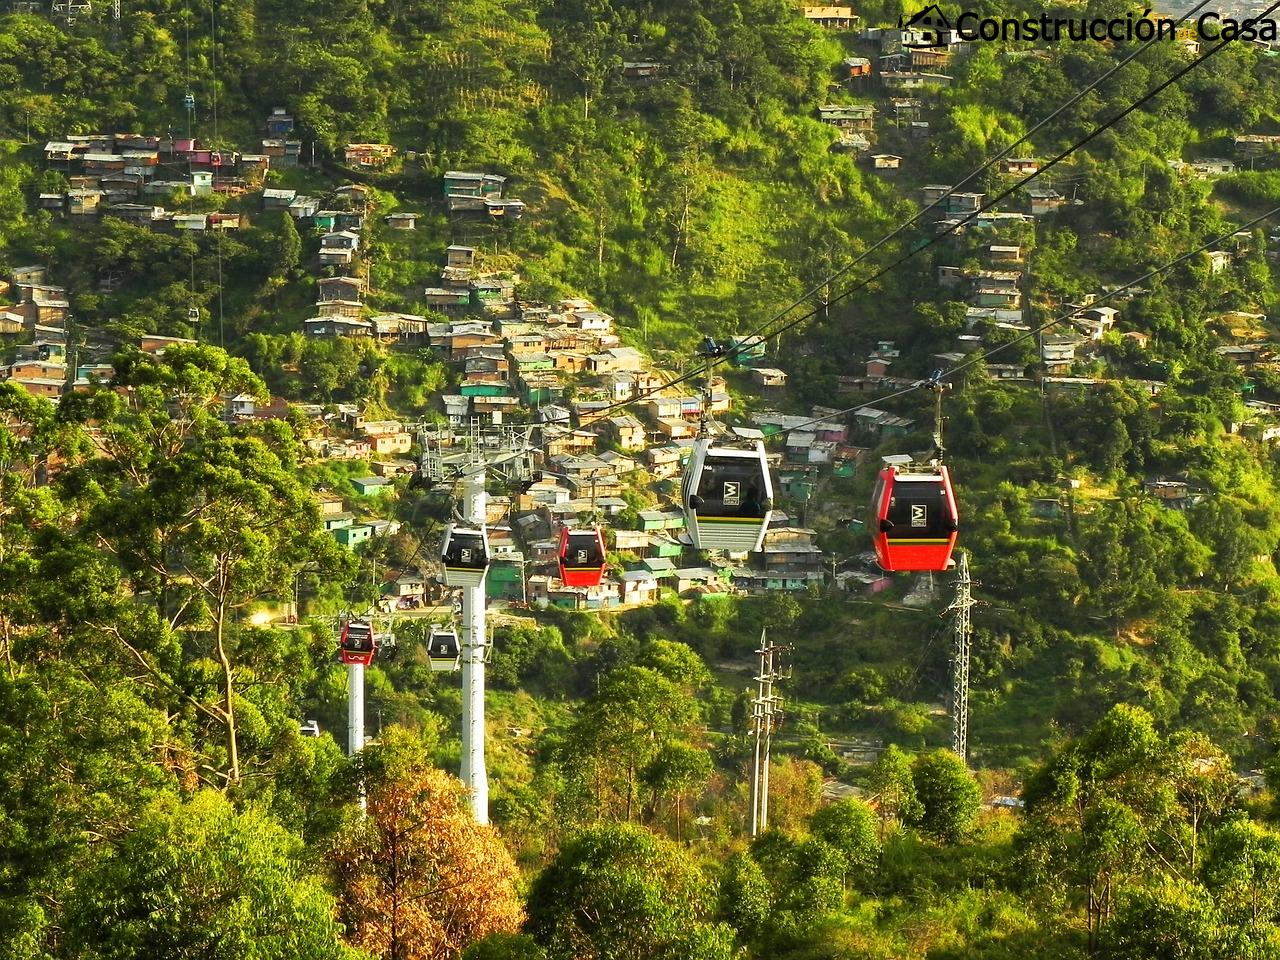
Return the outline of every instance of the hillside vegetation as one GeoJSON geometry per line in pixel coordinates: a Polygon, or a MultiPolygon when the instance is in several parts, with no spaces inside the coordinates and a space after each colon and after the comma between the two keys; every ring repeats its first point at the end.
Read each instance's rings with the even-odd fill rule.
{"type": "MultiPolygon", "coordinates": [[[[541,0],[124,2],[118,25],[98,6],[69,25],[40,13],[0,13],[0,276],[37,262],[66,289],[82,342],[112,344],[113,381],[48,403],[0,380],[0,950],[16,960],[170,957],[602,960],[758,958],[1269,957],[1280,952],[1280,817],[1273,799],[1280,720],[1280,465],[1272,439],[1280,404],[1274,218],[1237,230],[1280,203],[1280,173],[1265,155],[1212,179],[1170,165],[1234,154],[1233,136],[1280,132],[1280,57],[1235,43],[1038,178],[1065,200],[1053,215],[934,242],[931,221],[910,227],[785,316],[814,315],[768,345],[791,386],[766,398],[738,370],[726,374],[736,412],[881,405],[884,393],[849,391],[883,341],[894,343],[893,375],[924,379],[967,334],[986,351],[944,397],[945,437],[975,589],[969,767],[948,751],[950,575],[898,580],[874,595],[823,586],[756,597],[673,597],[623,612],[533,611],[501,619],[488,672],[493,828],[476,826],[460,801],[457,679],[429,669],[426,617],[398,625],[399,655],[368,668],[368,715],[379,740],[354,760],[341,751],[348,680],[333,655],[336,615],[373,600],[384,571],[407,569],[436,547],[450,504],[400,483],[385,509],[351,484],[365,466],[308,459],[309,418],[226,423],[226,397],[360,404],[368,416],[438,419],[461,371],[433,349],[303,336],[316,296],[318,236],[246,195],[165,198],[177,210],[245,213],[246,229],[189,236],[46,212],[39,197],[69,185],[44,159],[44,142],[76,134],[131,130],[255,152],[271,109],[286,106],[306,147],[298,168],[271,170],[265,184],[328,196],[342,183],[367,184],[377,211],[361,238],[369,307],[442,319],[423,302],[451,242],[472,241],[487,268],[517,274],[521,300],[585,297],[617,318],[620,336],[673,371],[692,366],[696,343],[755,331],[920,210],[920,186],[956,183],[1133,50],[1088,42],[1032,51],[982,42],[950,64],[951,85],[927,97],[928,137],[893,122],[886,91],[844,83],[840,61],[879,53],[859,32],[823,31],[782,0],[541,0]],[[938,266],[982,270],[991,243],[1025,250],[1024,328],[1161,267],[1121,299],[1117,321],[1069,365],[1075,385],[1044,381],[1038,337],[968,317],[938,266]],[[752,841],[746,827],[753,652],[764,629],[793,646],[785,723],[774,744],[772,829],[752,841]],[[500,173],[529,210],[516,224],[461,227],[447,218],[440,177],[457,168],[500,173]],[[338,547],[313,495],[323,487],[405,526],[362,554],[338,547]],[[902,156],[892,177],[839,145],[819,105],[875,101],[878,150],[902,156]],[[375,171],[346,166],[350,142],[392,143],[397,163],[375,171]],[[199,339],[154,357],[132,348],[143,333],[199,339]],[[620,68],[638,60],[666,66],[655,84],[627,83],[620,68]],[[389,230],[382,214],[421,212],[413,233],[389,230]],[[1219,236],[1220,267],[1203,253],[1162,268],[1219,236]],[[270,615],[301,597],[300,624],[270,615]],[[299,719],[317,718],[325,736],[301,736],[299,719]],[[915,249],[882,277],[827,302],[915,249]]],[[[918,390],[882,403],[916,423],[904,436],[858,435],[868,453],[853,477],[824,474],[800,510],[836,569],[869,548],[860,521],[880,456],[929,447],[930,402],[918,390]]],[[[1156,45],[1039,130],[1015,154],[1050,159],[1191,60],[1173,43],[1156,45]]],[[[647,478],[625,493],[629,520],[671,491],[647,478]]],[[[1016,179],[993,167],[966,189],[994,195],[1016,179]]],[[[859,8],[863,26],[897,23],[897,3],[859,8]]],[[[1124,5],[1096,0],[1089,12],[1123,16],[1124,5]]],[[[1021,191],[1000,209],[1026,211],[1021,191]]]]}

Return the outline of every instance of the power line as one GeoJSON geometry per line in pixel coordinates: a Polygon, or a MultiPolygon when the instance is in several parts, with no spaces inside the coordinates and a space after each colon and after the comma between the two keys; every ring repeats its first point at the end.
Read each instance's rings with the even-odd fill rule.
{"type": "MultiPolygon", "coordinates": [[[[1228,232],[1213,238],[1150,271],[1096,297],[1090,306],[1079,306],[1064,314],[1056,316],[1000,345],[979,351],[959,364],[943,372],[944,379],[950,380],[954,375],[987,358],[1035,336],[1049,328],[1065,322],[1098,304],[1104,303],[1143,283],[1172,269],[1191,258],[1230,239],[1236,232],[1249,229],[1261,222],[1280,213],[1280,207],[1276,207],[1257,217],[1233,228],[1228,232]]],[[[869,402],[804,421],[770,434],[769,437],[782,436],[833,419],[851,414],[872,407],[869,402]]],[[[884,403],[921,389],[929,384],[930,380],[919,380],[901,389],[874,400],[876,404],[884,403]]]]}
{"type": "MultiPolygon", "coordinates": [[[[815,285],[747,334],[747,339],[756,335],[834,282],[868,257],[873,252],[921,221],[928,213],[941,205],[963,187],[971,183],[995,164],[1011,155],[1019,146],[1030,141],[1031,137],[1151,47],[1160,41],[1153,37],[1092,81],[1042,119],[1012,143],[976,168],[905,222],[875,242],[851,261],[815,285]]],[[[1180,20],[1185,20],[1207,4],[1208,0],[1201,1],[1181,16],[1180,20]]],[[[1014,186],[1014,190],[1043,173],[1051,164],[1037,170],[1025,180],[1014,186]]]]}
{"type": "MultiPolygon", "coordinates": [[[[597,423],[614,411],[696,378],[713,369],[716,364],[741,352],[746,346],[745,342],[831,282],[844,274],[868,255],[918,221],[960,186],[969,182],[1025,141],[1034,133],[1134,59],[1152,44],[1154,40],[1145,44],[1088,85],[1033,127],[1013,144],[979,167],[908,221],[874,244],[853,261],[820,283],[769,320],[753,329],[738,345],[669,381],[626,399],[617,401],[596,412],[585,423],[597,423]]],[[[891,263],[836,295],[821,306],[802,314],[762,337],[767,341],[817,316],[820,311],[868,286],[1004,200],[1087,144],[1196,68],[1230,41],[1224,39],[1040,167],[1034,172],[1022,178],[958,222],[951,224],[891,263]]],[[[1182,19],[1204,6],[1207,0],[1200,0],[1182,19]]],[[[1260,16],[1264,16],[1280,7],[1278,1],[1260,16]]],[[[565,423],[564,419],[547,423],[565,423]]]]}
{"type": "MultiPolygon", "coordinates": [[[[859,281],[830,299],[822,308],[848,298],[959,229],[999,203],[1097,137],[1182,78],[1226,46],[1229,40],[1224,39],[1185,66],[1043,165],[1035,172],[1024,177],[962,219],[949,225],[886,266],[879,269],[869,277],[859,281]]],[[[815,317],[821,311],[815,308],[786,323],[764,336],[767,341],[815,317]]],[[[1279,0],[1257,16],[1263,18],[1280,7],[1279,0]]]]}

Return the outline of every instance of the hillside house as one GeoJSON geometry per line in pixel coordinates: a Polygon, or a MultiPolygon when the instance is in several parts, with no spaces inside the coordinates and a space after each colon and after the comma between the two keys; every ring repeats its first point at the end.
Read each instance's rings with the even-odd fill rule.
{"type": "Polygon", "coordinates": [[[1030,158],[1009,158],[1001,162],[1001,172],[1006,175],[1018,176],[1020,177],[1033,175],[1039,171],[1040,161],[1030,158]]]}
{"type": "Polygon", "coordinates": [[[162,356],[168,347],[181,346],[194,346],[197,342],[192,339],[172,337],[165,337],[157,335],[143,335],[138,342],[138,348],[141,352],[156,356],[162,356]]]}
{"type": "Polygon", "coordinates": [[[641,86],[653,83],[660,79],[666,68],[666,64],[650,61],[628,61],[621,65],[620,72],[624,81],[636,86],[641,86]]]}
{"type": "Polygon", "coordinates": [[[1237,158],[1242,159],[1249,159],[1280,151],[1280,135],[1269,135],[1248,134],[1235,136],[1233,142],[1237,158]]]}
{"type": "Polygon", "coordinates": [[[398,454],[409,453],[412,447],[412,436],[407,432],[398,432],[375,435],[370,438],[371,449],[373,454],[377,456],[394,456],[398,454]]]}
{"type": "Polygon", "coordinates": [[[446,394],[441,397],[445,415],[451,426],[459,426],[465,421],[470,412],[470,398],[462,395],[450,395],[446,394]]]}
{"type": "Polygon", "coordinates": [[[845,80],[859,80],[871,76],[872,68],[870,59],[863,57],[847,57],[842,60],[842,69],[845,80]]]}
{"type": "Polygon", "coordinates": [[[679,446],[666,445],[649,447],[644,454],[648,471],[655,479],[660,480],[673,479],[681,474],[683,467],[683,461],[687,454],[687,450],[679,446]]]}
{"type": "Polygon", "coordinates": [[[267,117],[265,127],[266,132],[269,137],[278,138],[284,137],[293,131],[294,119],[284,108],[277,107],[273,109],[271,114],[267,117]]]}
{"type": "Polygon", "coordinates": [[[620,577],[621,585],[620,599],[623,604],[650,604],[656,602],[659,594],[659,585],[657,579],[647,570],[625,571],[620,577]]]}
{"type": "Polygon", "coordinates": [[[991,263],[1012,264],[1020,264],[1024,262],[1024,257],[1021,245],[1009,245],[993,244],[986,247],[987,258],[991,263]]]}
{"type": "Polygon", "coordinates": [[[787,372],[774,368],[757,368],[751,370],[752,381],[763,388],[772,389],[785,387],[787,383],[787,372]]]}
{"type": "Polygon", "coordinates": [[[873,356],[867,359],[865,363],[865,372],[867,377],[874,378],[888,376],[893,360],[881,357],[873,356]]]}
{"type": "Polygon", "coordinates": [[[357,317],[333,316],[315,316],[304,321],[303,326],[304,335],[311,337],[367,337],[372,336],[373,330],[369,322],[357,317]]]}
{"type": "Polygon", "coordinates": [[[930,72],[944,70],[951,61],[951,52],[948,48],[916,47],[908,50],[909,58],[908,63],[912,72],[930,72]]]}
{"type": "Polygon", "coordinates": [[[440,287],[429,287],[424,290],[423,298],[426,305],[434,310],[445,313],[459,313],[464,312],[471,306],[471,291],[466,289],[459,290],[440,287]]]}
{"type": "Polygon", "coordinates": [[[1240,344],[1219,346],[1214,349],[1216,353],[1240,367],[1250,367],[1264,359],[1264,350],[1261,344],[1240,344]]]}
{"type": "Polygon", "coordinates": [[[971,300],[974,305],[982,307],[991,307],[1003,309],[1014,309],[1020,306],[1022,297],[1017,282],[998,278],[984,277],[978,279],[975,283],[971,300]]]}
{"type": "Polygon", "coordinates": [[[1044,188],[1036,187],[1027,189],[1027,194],[1029,201],[1031,215],[1036,216],[1053,212],[1060,208],[1065,202],[1065,198],[1052,188],[1044,188]]]}
{"type": "Polygon", "coordinates": [[[616,371],[641,371],[645,365],[645,358],[640,352],[633,348],[627,347],[615,347],[598,354],[594,354],[588,357],[588,370],[593,373],[601,374],[616,371]]]}
{"type": "Polygon", "coordinates": [[[316,302],[316,316],[321,317],[334,316],[356,318],[362,317],[363,306],[359,301],[330,300],[316,302]]]}
{"type": "Polygon", "coordinates": [[[332,302],[360,302],[366,289],[366,281],[362,278],[343,276],[323,277],[317,279],[317,286],[318,290],[317,303],[332,302]]]}
{"type": "Polygon", "coordinates": [[[447,171],[443,178],[445,198],[488,198],[495,199],[500,198],[506,183],[506,178],[498,175],[464,171],[447,171]]]}
{"type": "Polygon", "coordinates": [[[1204,499],[1203,489],[1191,483],[1188,478],[1179,476],[1160,477],[1144,480],[1143,486],[1145,491],[1163,505],[1175,510],[1187,510],[1204,499]]]}
{"type": "Polygon", "coordinates": [[[63,394],[65,387],[65,381],[60,379],[52,378],[24,377],[12,377],[7,381],[32,396],[56,401],[63,394]]]}
{"type": "Polygon", "coordinates": [[[1077,351],[1084,341],[1077,337],[1061,335],[1050,335],[1043,337],[1041,344],[1041,359],[1047,371],[1051,374],[1057,375],[1067,372],[1075,361],[1077,351]]]}
{"type": "Polygon", "coordinates": [[[0,372],[5,378],[17,380],[26,379],[44,379],[57,380],[60,384],[66,380],[67,368],[65,364],[53,361],[34,359],[16,361],[7,367],[0,367],[0,372]]]}
{"type": "Polygon", "coordinates": [[[359,246],[359,235],[350,231],[343,230],[325,234],[321,239],[319,257],[321,264],[347,266],[352,264],[359,246]]]}
{"type": "Polygon", "coordinates": [[[647,445],[647,436],[644,428],[636,418],[630,415],[625,414],[618,416],[612,417],[604,422],[608,436],[623,450],[634,451],[644,450],[647,445]]]}
{"type": "Polygon", "coordinates": [[[870,104],[844,104],[842,105],[824,105],[817,108],[818,118],[821,122],[835,126],[845,131],[867,134],[873,132],[875,108],[870,104]]]}
{"type": "Polygon", "coordinates": [[[598,439],[597,434],[583,430],[574,430],[555,425],[547,425],[542,429],[543,448],[548,457],[570,456],[594,453],[598,439]]]}
{"type": "Polygon", "coordinates": [[[902,436],[906,435],[915,424],[914,420],[869,407],[863,407],[853,413],[855,420],[864,431],[883,438],[902,436]]]}
{"type": "Polygon", "coordinates": [[[450,267],[458,267],[473,268],[475,264],[475,255],[476,251],[474,247],[459,245],[450,245],[446,250],[446,265],[450,267]]]}
{"type": "Polygon", "coordinates": [[[271,166],[278,168],[293,168],[299,165],[302,148],[302,142],[298,140],[291,140],[279,138],[269,138],[261,140],[261,155],[266,156],[271,166]]]}
{"type": "Polygon", "coordinates": [[[657,432],[667,440],[676,440],[692,438],[697,434],[697,426],[684,419],[670,418],[657,419],[655,424],[657,432]]]}
{"type": "Polygon", "coordinates": [[[262,193],[263,207],[264,211],[283,210],[288,210],[298,196],[297,191],[292,189],[276,188],[265,188],[262,193]]]}
{"type": "Polygon", "coordinates": [[[101,189],[74,189],[66,191],[66,212],[71,216],[85,217],[98,215],[106,195],[101,189]]]}
{"type": "Polygon", "coordinates": [[[900,168],[902,160],[901,156],[880,153],[882,154],[874,154],[870,157],[872,169],[885,172],[896,171],[900,168]]]}
{"type": "Polygon", "coordinates": [[[376,169],[385,166],[395,156],[396,148],[388,144],[352,143],[344,146],[344,162],[349,167],[376,169]]]}
{"type": "Polygon", "coordinates": [[[823,574],[823,553],[816,543],[817,531],[796,527],[771,527],[766,533],[761,553],[761,557],[765,570],[776,578],[805,581],[806,585],[810,582],[821,582],[823,574]]]}
{"type": "Polygon", "coordinates": [[[938,89],[949,87],[952,81],[951,77],[947,75],[933,72],[883,71],[881,75],[881,81],[888,90],[921,90],[938,89]]]}
{"type": "Polygon", "coordinates": [[[368,211],[371,205],[369,187],[363,184],[347,183],[337,187],[333,192],[334,202],[341,210],[356,213],[364,213],[368,211]]]}
{"type": "Polygon", "coordinates": [[[1106,332],[1114,326],[1119,312],[1116,308],[1107,306],[1091,307],[1082,311],[1073,321],[1093,340],[1100,340],[1106,332]]]}
{"type": "Polygon", "coordinates": [[[291,217],[300,221],[313,220],[320,210],[320,202],[318,198],[299,195],[288,205],[288,211],[291,217]]]}
{"type": "Polygon", "coordinates": [[[855,13],[851,6],[802,6],[800,10],[801,14],[806,20],[827,30],[840,31],[851,31],[857,29],[860,19],[855,13]]]}

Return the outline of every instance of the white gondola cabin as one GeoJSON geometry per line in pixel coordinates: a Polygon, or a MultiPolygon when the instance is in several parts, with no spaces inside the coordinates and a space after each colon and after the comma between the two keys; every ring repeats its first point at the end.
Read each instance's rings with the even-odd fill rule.
{"type": "Polygon", "coordinates": [[[772,513],[773,489],[763,442],[756,441],[753,447],[742,448],[714,445],[707,437],[697,441],[683,480],[683,498],[688,528],[695,548],[707,550],[723,550],[736,553],[759,551],[772,513]]]}
{"type": "Polygon", "coordinates": [[[482,528],[467,528],[451,524],[446,531],[442,548],[442,559],[445,583],[452,587],[475,587],[483,585],[489,562],[489,554],[487,532],[482,528]]]}
{"type": "Polygon", "coordinates": [[[433,672],[446,672],[458,670],[460,666],[460,646],[458,634],[453,630],[437,628],[432,630],[428,644],[428,655],[430,667],[433,672]]]}

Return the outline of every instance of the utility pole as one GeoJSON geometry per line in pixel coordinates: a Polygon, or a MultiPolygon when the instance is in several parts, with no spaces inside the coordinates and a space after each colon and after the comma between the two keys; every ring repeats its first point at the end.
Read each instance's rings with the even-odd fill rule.
{"type": "Polygon", "coordinates": [[[953,633],[951,712],[952,726],[952,751],[967,764],[968,707],[970,657],[971,649],[971,609],[975,602],[972,597],[967,552],[959,552],[957,561],[958,573],[955,598],[946,612],[954,612],[953,633]]]}
{"type": "MultiPolygon", "coordinates": [[[[463,516],[468,524],[480,529],[486,523],[487,505],[486,481],[488,473],[497,472],[515,481],[533,476],[531,426],[492,425],[482,427],[478,419],[473,419],[468,429],[421,424],[418,431],[422,455],[420,467],[423,476],[435,481],[461,485],[463,516]]],[[[488,824],[488,787],[485,754],[485,667],[489,645],[486,624],[486,590],[484,580],[478,586],[462,588],[461,683],[463,692],[460,777],[468,787],[472,812],[477,823],[488,824]]]]}
{"type": "Polygon", "coordinates": [[[776,681],[790,678],[790,673],[780,671],[778,661],[779,654],[790,650],[790,646],[772,645],[767,642],[767,629],[762,629],[760,646],[756,652],[760,659],[757,680],[757,693],[752,702],[752,728],[755,741],[754,746],[751,791],[750,831],[753,838],[768,828],[769,775],[772,733],[781,725],[783,717],[782,698],[774,694],[773,685],[776,681]]]}

